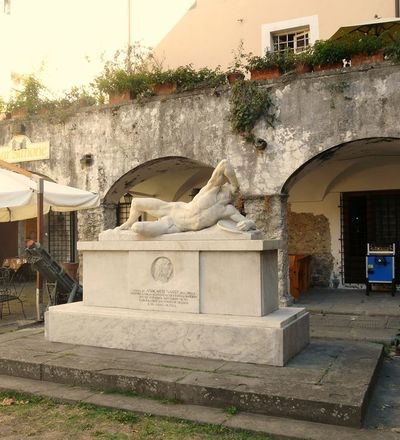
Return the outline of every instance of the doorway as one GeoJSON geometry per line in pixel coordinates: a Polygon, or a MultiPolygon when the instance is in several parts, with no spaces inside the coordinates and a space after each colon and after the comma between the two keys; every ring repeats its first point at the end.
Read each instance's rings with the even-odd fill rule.
{"type": "MultiPolygon", "coordinates": [[[[394,190],[392,191],[378,191],[342,193],[342,266],[344,274],[344,283],[365,283],[365,259],[367,251],[367,243],[387,244],[396,243],[396,250],[400,250],[400,191],[394,190]]],[[[395,258],[395,271],[396,283],[400,282],[400,258],[395,258]]]]}

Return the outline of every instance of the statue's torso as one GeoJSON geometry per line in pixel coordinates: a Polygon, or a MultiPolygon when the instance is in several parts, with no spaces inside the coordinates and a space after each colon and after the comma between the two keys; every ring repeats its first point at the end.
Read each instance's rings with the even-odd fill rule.
{"type": "Polygon", "coordinates": [[[173,222],[181,231],[194,230],[199,230],[214,225],[221,219],[226,217],[227,207],[231,200],[232,194],[228,185],[224,185],[221,187],[215,187],[204,193],[197,195],[193,201],[184,205],[182,204],[178,204],[174,207],[173,207],[169,216],[172,218],[173,222]]]}

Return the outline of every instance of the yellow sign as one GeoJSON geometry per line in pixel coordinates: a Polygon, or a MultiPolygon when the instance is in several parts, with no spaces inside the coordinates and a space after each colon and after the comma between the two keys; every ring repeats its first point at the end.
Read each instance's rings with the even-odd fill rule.
{"type": "Polygon", "coordinates": [[[50,146],[48,141],[32,143],[28,137],[20,134],[13,137],[7,145],[0,146],[0,159],[10,163],[14,163],[49,159],[50,155],[50,146]]]}

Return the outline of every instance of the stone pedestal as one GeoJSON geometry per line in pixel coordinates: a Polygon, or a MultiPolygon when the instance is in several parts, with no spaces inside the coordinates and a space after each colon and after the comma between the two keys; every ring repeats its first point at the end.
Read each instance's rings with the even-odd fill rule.
{"type": "Polygon", "coordinates": [[[214,229],[194,233],[172,234],[145,240],[130,231],[112,231],[100,234],[99,242],[80,242],[78,246],[83,255],[84,273],[84,302],[51,307],[46,317],[46,336],[50,341],[67,342],[105,347],[178,355],[277,365],[283,365],[308,343],[308,315],[302,308],[278,308],[278,250],[282,243],[277,240],[262,240],[256,232],[235,234],[214,229]]]}

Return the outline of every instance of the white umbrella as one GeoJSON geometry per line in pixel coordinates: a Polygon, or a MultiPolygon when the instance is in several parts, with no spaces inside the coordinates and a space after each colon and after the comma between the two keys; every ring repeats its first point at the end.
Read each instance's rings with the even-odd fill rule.
{"type": "MultiPolygon", "coordinates": [[[[6,222],[22,220],[37,217],[37,195],[39,187],[39,176],[35,176],[30,177],[5,169],[0,168],[0,222],[6,222]]],[[[47,181],[43,181],[43,209],[44,213],[48,213],[50,209],[63,212],[92,208],[99,206],[99,195],[79,189],[47,181]]]]}
{"type": "MultiPolygon", "coordinates": [[[[41,177],[6,162],[0,160],[0,222],[5,222],[14,221],[37,217],[37,241],[43,242],[43,215],[51,209],[57,211],[73,211],[98,207],[100,203],[99,195],[86,191],[46,181],[41,177]]],[[[36,298],[37,312],[37,320],[43,320],[43,296],[41,278],[37,272],[36,298]]]]}

